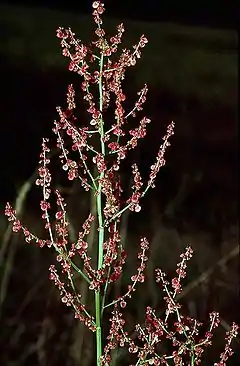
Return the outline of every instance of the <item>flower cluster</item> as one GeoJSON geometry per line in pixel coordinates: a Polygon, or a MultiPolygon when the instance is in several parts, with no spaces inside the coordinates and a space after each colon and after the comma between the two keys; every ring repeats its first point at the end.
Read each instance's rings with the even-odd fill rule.
{"type": "MultiPolygon", "coordinates": [[[[77,100],[74,87],[71,83],[68,88],[65,108],[57,106],[58,118],[54,123],[53,132],[56,136],[56,143],[62,168],[69,181],[77,180],[82,187],[94,197],[96,204],[96,214],[90,212],[78,234],[76,242],[70,241],[67,207],[65,200],[59,191],[54,189],[52,176],[49,168],[50,158],[50,144],[48,139],[43,139],[36,184],[42,189],[43,196],[40,205],[48,239],[38,238],[18,220],[14,208],[7,202],[5,213],[11,223],[14,232],[22,231],[27,243],[34,242],[40,247],[47,246],[55,249],[58,268],[51,264],[49,276],[59,291],[62,302],[74,309],[75,318],[80,320],[92,331],[96,331],[97,353],[96,357],[97,365],[111,365],[111,351],[117,347],[128,347],[129,352],[138,358],[137,365],[167,365],[171,360],[176,365],[183,365],[185,358],[190,365],[199,364],[204,348],[211,344],[212,331],[219,323],[219,317],[217,313],[210,314],[210,327],[203,340],[198,338],[200,323],[179,313],[181,308],[176,296],[181,293],[181,282],[186,276],[187,261],[192,257],[192,249],[188,247],[177,266],[176,275],[170,282],[166,279],[166,274],[159,269],[156,270],[156,282],[160,283],[165,294],[166,310],[165,319],[160,319],[152,307],[147,307],[144,325],[136,325],[137,341],[133,339],[124,329],[125,321],[122,313],[138,284],[145,282],[145,271],[148,260],[149,243],[146,237],[141,238],[138,256],[139,264],[135,272],[131,277],[126,292],[108,304],[109,286],[121,277],[127,257],[120,233],[120,220],[126,210],[137,212],[141,211],[141,200],[150,187],[154,189],[158,172],[165,164],[165,154],[174,133],[174,122],[170,122],[158,152],[155,163],[151,166],[148,180],[144,183],[139,169],[135,162],[132,166],[132,191],[129,197],[123,199],[121,182],[120,167],[129,152],[137,147],[139,140],[145,138],[150,120],[147,116],[142,118],[135,128],[129,128],[130,119],[136,118],[139,111],[143,109],[148,89],[146,84],[138,93],[136,103],[126,112],[124,103],[127,97],[122,86],[127,69],[135,65],[148,41],[144,34],[131,49],[122,49],[117,57],[124,30],[123,24],[118,25],[116,34],[108,38],[103,27],[102,15],[105,11],[103,1],[93,1],[92,5],[96,39],[88,45],[83,44],[71,29],[57,28],[57,36],[60,40],[63,55],[68,59],[68,69],[78,74],[82,79],[80,91],[87,106],[89,119],[85,125],[77,116],[77,100]],[[95,292],[95,315],[89,313],[83,299],[77,292],[74,281],[76,275],[88,283],[88,289],[95,292]],[[102,320],[105,308],[113,307],[107,344],[103,352],[101,346],[102,334],[102,320]],[[96,235],[98,239],[94,251],[98,254],[96,263],[89,253],[87,238],[93,228],[96,222],[96,235]],[[172,342],[173,351],[171,355],[160,355],[158,346],[164,338],[172,342]],[[56,196],[56,211],[54,217],[52,211],[52,193],[56,196]],[[115,108],[111,119],[106,112],[112,103],[115,108]],[[174,321],[169,322],[168,317],[176,316],[174,321]],[[81,266],[76,265],[80,260],[81,266]]],[[[235,323],[227,335],[227,343],[217,366],[223,366],[225,361],[233,353],[229,345],[239,329],[235,323]]]]}
{"type": "MultiPolygon", "coordinates": [[[[165,300],[167,304],[165,312],[165,320],[156,315],[156,311],[149,306],[146,309],[144,325],[137,324],[135,328],[135,332],[137,336],[133,338],[128,332],[124,330],[125,322],[123,315],[117,303],[115,303],[110,320],[110,327],[109,334],[107,338],[108,342],[104,349],[104,354],[101,358],[102,365],[106,366],[110,366],[112,361],[111,352],[118,347],[128,347],[129,353],[135,355],[138,364],[149,365],[174,365],[178,366],[183,365],[201,365],[204,349],[212,345],[213,331],[220,325],[220,318],[218,312],[212,312],[209,316],[209,329],[205,332],[204,337],[200,337],[203,331],[203,324],[192,318],[180,314],[180,305],[173,300],[176,294],[182,292],[179,283],[181,278],[185,278],[186,261],[190,259],[192,255],[192,250],[189,246],[181,256],[181,261],[177,266],[177,272],[179,276],[177,289],[174,284],[176,280],[172,279],[172,285],[165,279],[166,275],[158,269],[156,272],[156,281],[162,284],[163,290],[166,294],[165,300]],[[164,341],[169,343],[170,354],[161,353],[161,346],[164,341]],[[170,312],[172,317],[168,320],[170,312]],[[174,292],[170,289],[170,285],[173,288],[174,292]]],[[[230,346],[234,338],[237,336],[239,328],[237,324],[233,323],[231,329],[226,335],[226,345],[224,350],[220,357],[220,362],[214,364],[214,366],[226,366],[226,362],[233,352],[230,346]]]]}

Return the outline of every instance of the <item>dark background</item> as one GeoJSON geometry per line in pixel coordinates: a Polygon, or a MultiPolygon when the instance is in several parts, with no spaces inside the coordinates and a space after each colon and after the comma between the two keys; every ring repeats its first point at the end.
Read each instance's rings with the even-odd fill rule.
{"type": "MultiPolygon", "coordinates": [[[[164,0],[166,1],[151,0],[147,1],[143,0],[133,0],[129,1],[123,0],[106,0],[105,4],[108,10],[108,16],[122,17],[134,20],[167,21],[189,24],[196,25],[206,25],[211,27],[232,28],[236,27],[239,16],[239,6],[236,1],[228,1],[224,0],[214,1],[188,1],[164,0]]],[[[71,2],[47,1],[38,0],[34,2],[34,6],[42,6],[53,9],[58,9],[80,13],[91,14],[91,0],[84,0],[71,2]]],[[[11,1],[6,2],[9,4],[14,4],[33,5],[33,1],[11,1]]]]}

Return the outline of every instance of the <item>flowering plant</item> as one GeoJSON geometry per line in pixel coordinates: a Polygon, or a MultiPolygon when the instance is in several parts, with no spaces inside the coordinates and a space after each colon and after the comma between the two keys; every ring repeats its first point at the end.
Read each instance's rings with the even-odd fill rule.
{"type": "MultiPolygon", "coordinates": [[[[66,108],[57,107],[59,119],[55,121],[53,131],[57,138],[57,147],[60,151],[60,162],[70,181],[78,180],[83,189],[92,194],[96,202],[97,214],[89,213],[75,242],[71,242],[69,235],[69,223],[65,199],[60,191],[52,189],[52,175],[49,168],[50,158],[49,140],[43,138],[36,184],[42,188],[43,198],[40,204],[45,227],[50,239],[39,239],[19,221],[13,208],[8,202],[5,211],[14,232],[22,231],[27,243],[34,242],[40,247],[48,246],[55,249],[57,261],[60,265],[61,271],[54,265],[49,266],[50,278],[59,290],[62,302],[74,310],[75,318],[84,323],[88,329],[96,333],[96,365],[112,365],[112,351],[119,347],[127,347],[130,354],[135,357],[135,365],[196,365],[200,364],[204,348],[210,346],[213,332],[220,322],[218,313],[214,312],[210,313],[210,326],[204,337],[199,336],[201,323],[194,319],[182,315],[180,311],[181,307],[177,300],[177,295],[181,293],[181,284],[186,275],[187,262],[192,256],[192,249],[187,247],[178,264],[175,277],[169,283],[161,269],[156,269],[156,282],[160,283],[165,295],[165,315],[163,319],[158,316],[155,310],[147,306],[144,324],[136,324],[135,331],[138,336],[134,339],[124,328],[125,323],[123,311],[136,288],[137,283],[145,282],[145,271],[148,259],[149,242],[145,236],[140,239],[140,249],[138,255],[139,264],[126,292],[111,302],[107,302],[109,287],[119,279],[122,274],[127,257],[122,241],[119,229],[123,213],[128,210],[138,213],[141,209],[141,200],[150,188],[154,188],[157,174],[165,164],[165,153],[171,137],[174,133],[174,123],[170,122],[158,152],[155,163],[151,166],[148,180],[145,184],[136,163],[132,165],[133,184],[130,196],[124,199],[120,171],[122,162],[132,150],[136,148],[140,139],[144,139],[150,119],[143,116],[137,128],[129,129],[128,121],[143,109],[148,89],[146,85],[139,91],[137,101],[131,110],[126,112],[124,108],[125,95],[122,86],[126,71],[130,67],[135,65],[148,41],[143,34],[132,50],[123,49],[118,59],[115,57],[122,39],[124,28],[123,24],[118,25],[116,34],[108,39],[102,26],[103,1],[92,1],[93,19],[96,25],[95,34],[97,38],[88,46],[84,45],[70,29],[57,28],[57,36],[61,41],[62,54],[69,59],[68,68],[82,77],[81,89],[88,104],[89,122],[87,126],[80,127],[76,113],[76,98],[73,84],[68,87],[66,108]],[[77,274],[88,284],[89,291],[93,291],[95,296],[95,314],[91,314],[74,283],[77,274]],[[86,237],[93,228],[93,222],[97,222],[98,246],[94,249],[97,253],[97,263],[90,257],[86,237]],[[103,320],[106,308],[112,307],[112,312],[109,321],[109,334],[105,336],[103,330],[103,320]],[[161,343],[164,339],[171,343],[172,351],[170,355],[161,353],[161,343]],[[110,124],[106,114],[112,103],[116,106],[110,124]],[[57,209],[53,220],[51,198],[55,192],[57,209]],[[71,149],[67,149],[66,142],[70,137],[71,149]],[[72,157],[73,153],[78,153],[77,159],[72,157]],[[82,265],[77,264],[80,258],[82,265]],[[94,98],[97,91],[98,97],[94,98]]],[[[223,366],[232,352],[230,345],[232,340],[237,335],[238,327],[234,322],[226,337],[226,347],[215,366],[223,366]]]]}

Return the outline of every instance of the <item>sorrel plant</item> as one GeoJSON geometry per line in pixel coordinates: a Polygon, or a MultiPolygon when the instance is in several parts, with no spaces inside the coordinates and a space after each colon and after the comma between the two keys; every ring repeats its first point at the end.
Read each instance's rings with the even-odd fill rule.
{"type": "MultiPolygon", "coordinates": [[[[133,183],[131,188],[132,192],[127,199],[123,199],[120,170],[122,162],[132,150],[136,148],[140,139],[144,139],[150,119],[146,117],[141,119],[137,128],[130,129],[130,122],[143,108],[148,88],[146,84],[139,92],[137,100],[131,111],[125,111],[124,104],[126,97],[122,85],[127,69],[135,65],[148,41],[144,34],[132,49],[122,49],[117,59],[124,30],[123,24],[118,25],[116,34],[108,39],[102,26],[103,2],[93,1],[93,19],[96,25],[95,33],[96,39],[88,46],[84,45],[70,29],[57,28],[57,36],[61,41],[62,54],[69,59],[68,68],[82,77],[81,89],[88,104],[89,122],[87,126],[82,127],[75,113],[76,105],[75,91],[72,84],[68,87],[66,108],[57,107],[59,119],[55,121],[53,131],[56,136],[62,167],[70,181],[77,180],[81,186],[93,196],[96,202],[97,214],[90,212],[79,233],[76,242],[69,242],[69,223],[65,200],[60,191],[52,188],[52,176],[49,168],[50,156],[49,139],[43,138],[36,184],[42,188],[43,198],[40,204],[45,227],[49,235],[49,239],[41,239],[37,237],[20,222],[13,207],[8,202],[5,212],[14,232],[22,231],[27,243],[34,242],[40,247],[47,246],[56,250],[56,258],[61,268],[61,272],[52,264],[49,269],[50,278],[59,290],[62,302],[73,308],[76,319],[84,323],[87,328],[96,334],[96,365],[112,365],[111,352],[119,347],[127,347],[129,353],[135,357],[135,365],[196,365],[200,364],[204,348],[211,345],[213,331],[220,323],[218,312],[210,313],[210,326],[204,337],[199,336],[200,323],[196,320],[181,314],[181,307],[177,300],[177,296],[181,291],[181,282],[186,276],[187,261],[192,257],[192,247],[187,247],[178,264],[175,277],[169,283],[161,269],[156,269],[156,282],[160,283],[165,296],[165,315],[161,319],[150,306],[146,308],[145,323],[136,325],[135,330],[138,338],[133,338],[124,328],[125,321],[121,309],[125,308],[138,283],[143,283],[145,279],[144,273],[148,260],[149,243],[146,237],[141,237],[138,257],[139,265],[131,279],[126,293],[108,303],[108,290],[122,275],[127,256],[121,240],[120,229],[122,215],[127,210],[138,212],[141,210],[141,200],[150,188],[154,188],[157,174],[165,164],[165,155],[171,137],[174,133],[174,122],[169,124],[155,161],[151,167],[148,180],[144,182],[136,164],[132,164],[133,183]],[[74,282],[77,275],[88,284],[88,289],[95,293],[95,315],[90,313],[74,282]],[[96,221],[96,233],[98,238],[97,263],[89,256],[87,237],[96,221]],[[105,310],[112,306],[111,318],[109,320],[109,334],[105,335],[102,328],[105,310]],[[171,342],[171,354],[161,354],[159,346],[163,340],[171,342]],[[57,211],[53,220],[52,214],[51,197],[53,190],[56,196],[57,211]],[[114,105],[114,114],[110,121],[106,116],[107,109],[114,105]],[[66,139],[71,139],[71,151],[67,149],[66,139]],[[75,263],[80,257],[82,264],[82,268],[75,263]],[[77,158],[72,157],[74,152],[78,154],[77,158]]],[[[226,335],[226,345],[216,365],[223,366],[232,352],[230,345],[232,340],[237,335],[238,327],[234,322],[231,329],[226,335]]]]}

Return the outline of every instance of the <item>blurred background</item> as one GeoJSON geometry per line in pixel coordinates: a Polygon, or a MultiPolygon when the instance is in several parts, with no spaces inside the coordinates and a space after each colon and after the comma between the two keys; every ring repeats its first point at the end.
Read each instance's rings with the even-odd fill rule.
{"type": "MultiPolygon", "coordinates": [[[[125,26],[124,48],[136,44],[141,34],[145,34],[149,41],[136,67],[129,70],[123,87],[127,95],[126,111],[134,104],[137,93],[144,83],[148,83],[149,91],[143,114],[152,119],[146,138],[124,167],[122,174],[125,190],[129,189],[132,158],[138,162],[143,176],[147,178],[150,166],[154,160],[167,125],[174,119],[176,126],[176,132],[166,156],[167,164],[158,175],[157,188],[151,191],[142,202],[143,210],[138,214],[128,214],[123,217],[122,232],[124,245],[129,255],[125,274],[109,294],[109,299],[125,290],[137,264],[136,255],[141,234],[147,236],[151,243],[150,260],[147,270],[148,285],[140,285],[126,311],[127,326],[131,330],[136,322],[141,322],[146,305],[155,306],[160,316],[164,310],[163,293],[155,284],[154,269],[160,267],[173,277],[180,253],[190,244],[195,251],[184,286],[182,298],[183,312],[204,322],[208,322],[208,313],[214,310],[221,312],[221,325],[214,339],[215,346],[207,353],[204,365],[212,364],[223,349],[225,333],[233,320],[240,322],[239,311],[240,303],[239,294],[238,159],[238,39],[236,30],[238,9],[232,1],[204,2],[137,0],[106,0],[105,27],[108,33],[114,34],[116,25],[123,22],[125,26]]],[[[39,157],[42,136],[51,138],[53,122],[57,117],[56,106],[64,105],[67,85],[71,83],[78,87],[81,81],[75,74],[68,72],[66,59],[62,56],[58,40],[55,35],[57,26],[70,27],[87,44],[92,38],[91,1],[67,2],[61,5],[56,1],[38,0],[33,3],[29,1],[6,1],[0,3],[0,66],[1,88],[0,111],[1,134],[0,151],[1,178],[0,201],[0,365],[15,366],[61,366],[94,365],[94,345],[91,333],[74,319],[71,311],[60,302],[58,293],[48,279],[48,266],[55,261],[55,255],[45,248],[41,250],[31,245],[24,244],[21,235],[11,234],[4,216],[4,207],[7,200],[17,206],[20,217],[37,235],[44,236],[44,231],[40,218],[39,201],[42,193],[33,185],[39,157]]],[[[73,236],[78,232],[89,210],[90,199],[76,186],[70,187],[60,186],[66,194],[73,236]]],[[[115,355],[115,365],[126,365],[130,362],[123,350],[115,355]]],[[[87,295],[86,287],[80,281],[79,288],[90,309],[93,305],[91,296],[87,295]]],[[[86,105],[81,103],[82,123],[87,123],[86,105]]],[[[228,365],[239,365],[237,352],[228,365]]],[[[91,249],[94,254],[95,237],[91,237],[91,249]]],[[[234,345],[234,350],[240,349],[239,337],[234,345]]],[[[56,184],[63,184],[56,171],[56,184]]],[[[169,352],[168,345],[164,345],[164,353],[169,352]]],[[[50,146],[55,147],[54,136],[50,146]]]]}

